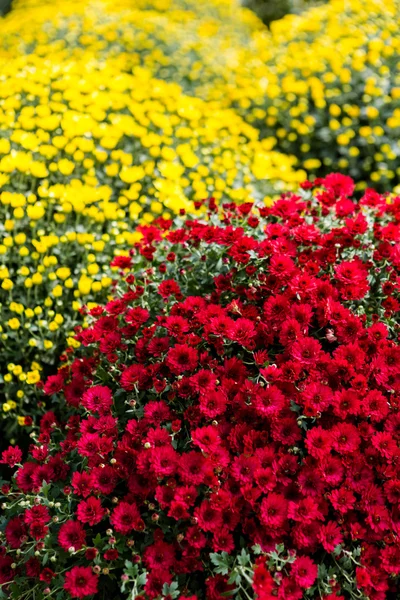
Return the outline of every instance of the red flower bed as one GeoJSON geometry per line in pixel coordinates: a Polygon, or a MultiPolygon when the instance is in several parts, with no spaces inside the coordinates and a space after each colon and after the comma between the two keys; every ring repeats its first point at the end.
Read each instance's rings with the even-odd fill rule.
{"type": "Polygon", "coordinates": [[[400,514],[399,439],[400,350],[398,344],[400,249],[400,198],[388,199],[368,190],[359,201],[352,199],[353,183],[348,177],[334,174],[278,201],[271,207],[225,205],[221,211],[210,200],[207,218],[164,221],[142,228],[143,240],[127,256],[113,260],[120,271],[113,301],[91,311],[92,325],[76,334],[82,349],[65,353],[64,367],[44,384],[45,393],[55,396],[57,409],[44,417],[27,461],[21,465],[18,449],[3,452],[3,462],[18,467],[13,484],[5,486],[7,517],[0,569],[1,581],[15,599],[31,588],[55,598],[83,598],[100,593],[122,597],[222,599],[226,597],[295,600],[302,598],[387,598],[397,589],[400,571],[400,514]]]}

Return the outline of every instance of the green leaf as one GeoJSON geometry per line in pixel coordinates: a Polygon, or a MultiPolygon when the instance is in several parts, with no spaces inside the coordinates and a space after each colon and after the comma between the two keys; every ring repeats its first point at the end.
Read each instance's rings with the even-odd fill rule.
{"type": "Polygon", "coordinates": [[[218,574],[224,575],[228,574],[230,565],[229,556],[227,552],[223,552],[219,553],[211,553],[210,558],[212,562],[216,567],[215,572],[218,574]]]}
{"type": "Polygon", "coordinates": [[[164,596],[170,596],[174,598],[178,597],[180,593],[178,587],[178,583],[174,581],[170,584],[165,583],[162,588],[162,592],[164,596]]]}
{"type": "Polygon", "coordinates": [[[327,576],[327,570],[325,565],[324,564],[320,564],[319,566],[318,564],[318,577],[321,579],[325,579],[327,576]]]}
{"type": "Polygon", "coordinates": [[[339,556],[342,551],[342,547],[339,543],[339,545],[337,545],[333,551],[333,555],[335,556],[339,556]]]}
{"type": "Polygon", "coordinates": [[[238,557],[238,562],[241,566],[245,566],[249,564],[250,563],[250,559],[248,554],[244,548],[243,547],[241,553],[238,557]]]}

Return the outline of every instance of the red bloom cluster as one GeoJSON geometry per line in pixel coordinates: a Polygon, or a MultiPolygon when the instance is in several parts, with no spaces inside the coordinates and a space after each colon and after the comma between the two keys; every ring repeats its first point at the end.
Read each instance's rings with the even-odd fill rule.
{"type": "MultiPolygon", "coordinates": [[[[122,574],[126,557],[146,569],[145,597],[152,599],[162,596],[164,585],[178,582],[182,598],[190,595],[217,600],[236,592],[227,575],[213,571],[209,553],[227,552],[234,555],[258,545],[271,556],[277,544],[283,544],[293,558],[279,571],[263,556],[256,559],[253,590],[260,599],[300,600],[302,596],[320,598],[316,578],[325,598],[347,597],[349,577],[368,598],[384,600],[400,575],[400,412],[400,352],[395,314],[399,312],[400,268],[400,198],[388,199],[368,190],[359,202],[348,198],[354,189],[348,178],[335,175],[305,186],[299,195],[285,195],[270,208],[227,205],[220,214],[210,201],[209,220],[183,220],[175,226],[162,220],[142,230],[144,240],[133,249],[129,260],[117,262],[126,283],[126,291],[102,308],[92,309],[93,324],[76,335],[84,350],[47,381],[44,388],[48,395],[63,390],[71,414],[61,439],[59,423],[54,413],[48,413],[41,423],[41,433],[28,461],[16,471],[17,494],[40,494],[44,480],[68,499],[69,515],[61,525],[50,521],[54,513],[47,501],[21,512],[10,520],[5,531],[8,549],[22,548],[32,540],[49,539],[48,528],[68,557],[64,588],[75,598],[95,593],[98,586],[96,566],[112,560],[122,574]],[[101,531],[106,552],[100,560],[96,536],[101,531]],[[318,576],[317,565],[327,566],[318,576]]],[[[42,577],[42,566],[34,570],[22,553],[17,568],[29,577],[42,577]]],[[[11,564],[6,555],[0,569],[8,578],[11,564]]],[[[9,451],[3,458],[12,465],[19,458],[9,451]]]]}

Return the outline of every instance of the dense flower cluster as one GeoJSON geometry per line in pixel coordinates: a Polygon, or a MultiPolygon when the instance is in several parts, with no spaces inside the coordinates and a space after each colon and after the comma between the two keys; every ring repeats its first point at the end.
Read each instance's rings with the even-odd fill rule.
{"type": "Polygon", "coordinates": [[[397,67],[400,44],[398,32],[399,6],[397,0],[333,0],[303,12],[300,16],[290,15],[272,23],[269,31],[246,9],[235,6],[228,0],[215,0],[211,3],[174,0],[140,0],[133,9],[126,0],[115,3],[104,0],[107,20],[90,1],[65,3],[43,3],[37,8],[37,0],[17,0],[17,8],[4,31],[4,58],[9,59],[13,48],[18,44],[25,53],[32,43],[32,19],[40,37],[40,57],[57,56],[63,59],[73,51],[74,56],[116,57],[120,69],[128,73],[138,64],[149,70],[154,77],[179,83],[187,93],[235,109],[248,123],[256,125],[271,147],[298,158],[304,169],[319,176],[334,170],[346,170],[363,188],[369,183],[384,191],[400,183],[399,166],[400,81],[397,67]],[[60,40],[67,28],[70,36],[60,40]]]}
{"type": "Polygon", "coordinates": [[[269,32],[248,9],[233,7],[231,1],[155,0],[126,1],[58,1],[15,0],[10,14],[0,22],[0,214],[1,418],[5,417],[6,438],[18,435],[18,425],[28,424],[43,402],[37,400],[36,384],[55,364],[64,342],[81,318],[77,312],[83,303],[105,302],[113,277],[108,262],[138,238],[133,226],[185,210],[193,213],[193,202],[208,196],[240,202],[267,200],[273,190],[289,190],[305,178],[304,171],[318,175],[344,168],[362,190],[370,180],[382,191],[398,184],[400,85],[396,67],[399,43],[397,32],[398,2],[374,0],[338,0],[273,23],[269,32]]]}
{"type": "Polygon", "coordinates": [[[243,96],[248,100],[252,95],[265,90],[266,83],[255,78],[254,65],[245,59],[252,56],[253,49],[247,49],[251,35],[264,27],[251,11],[234,4],[229,0],[196,1],[192,0],[139,0],[134,3],[126,0],[102,0],[100,4],[91,0],[62,2],[62,0],[13,0],[13,10],[2,27],[2,47],[7,58],[15,58],[14,50],[17,46],[24,53],[30,50],[32,42],[40,44],[40,54],[44,59],[55,54],[62,60],[79,57],[85,54],[90,57],[105,58],[117,57],[120,69],[130,73],[134,66],[142,66],[150,70],[156,78],[178,82],[188,94],[209,99],[215,99],[227,105],[243,96]],[[32,26],[35,32],[32,40],[32,26]],[[241,91],[235,91],[237,84],[241,91]]]}
{"type": "Polygon", "coordinates": [[[32,414],[36,385],[45,370],[53,365],[72,327],[82,320],[77,312],[82,303],[105,302],[113,275],[108,266],[114,254],[122,253],[141,236],[134,232],[136,223],[149,223],[157,216],[169,217],[183,209],[192,212],[194,202],[212,194],[218,200],[223,196],[237,202],[268,199],[275,181],[275,190],[290,188],[305,176],[294,168],[295,159],[272,152],[269,140],[258,141],[258,132],[228,108],[187,95],[178,84],[185,84],[184,70],[173,74],[174,65],[181,62],[179,52],[171,57],[172,47],[160,58],[163,36],[169,36],[170,42],[182,41],[180,52],[189,57],[189,25],[179,22],[183,15],[199,37],[193,43],[196,48],[216,18],[228,12],[227,3],[217,3],[207,19],[178,3],[163,16],[167,6],[147,5],[133,9],[125,3],[59,2],[37,7],[35,2],[16,2],[15,9],[0,24],[0,286],[2,414],[8,418],[7,437],[32,414]],[[154,64],[165,65],[167,82],[153,77],[154,64]],[[176,30],[174,36],[165,26],[166,18],[176,30]]]}
{"type": "Polygon", "coordinates": [[[400,279],[400,198],[380,195],[369,188],[359,202],[353,198],[354,184],[349,177],[331,173],[326,179],[304,184],[298,194],[286,193],[273,205],[227,202],[220,211],[212,198],[205,217],[160,219],[139,228],[143,239],[112,262],[119,272],[112,301],[89,310],[90,327],[76,331],[80,349],[65,352],[63,368],[45,381],[44,392],[55,400],[54,409],[44,415],[27,460],[21,463],[21,450],[11,447],[3,453],[2,462],[17,468],[12,484],[3,486],[5,517],[0,569],[1,584],[11,598],[86,598],[97,592],[109,597],[180,598],[220,600],[225,597],[294,600],[305,598],[383,600],[398,589],[400,570],[399,524],[400,355],[398,322],[400,279]]]}
{"type": "Polygon", "coordinates": [[[268,79],[264,103],[252,99],[253,111],[245,109],[249,117],[257,121],[264,135],[274,138],[280,151],[296,154],[305,170],[320,176],[334,170],[343,170],[364,185],[369,182],[379,189],[386,191],[400,182],[399,158],[400,154],[399,130],[400,126],[400,78],[398,72],[400,41],[398,26],[400,8],[397,0],[333,0],[296,16],[290,15],[271,24],[271,32],[255,32],[252,41],[258,51],[252,50],[265,64],[264,76],[268,79]],[[260,110],[265,112],[259,120],[260,110]]]}

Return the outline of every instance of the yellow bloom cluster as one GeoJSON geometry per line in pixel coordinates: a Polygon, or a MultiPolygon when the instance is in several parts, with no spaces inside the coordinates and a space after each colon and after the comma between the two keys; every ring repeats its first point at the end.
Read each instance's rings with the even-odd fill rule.
{"type": "MultiPolygon", "coordinates": [[[[65,346],[65,338],[82,319],[78,311],[82,304],[104,301],[113,279],[109,261],[139,239],[134,226],[181,211],[194,212],[194,202],[210,196],[240,202],[252,199],[268,201],[272,191],[289,189],[306,177],[304,172],[295,168],[296,158],[275,152],[273,139],[259,140],[259,133],[232,109],[224,96],[218,101],[214,90],[222,90],[227,62],[234,60],[226,51],[233,16],[229,2],[217,0],[205,19],[202,15],[206,4],[157,0],[153,4],[125,2],[60,2],[42,3],[15,0],[15,8],[0,24],[0,329],[3,413],[11,423],[22,422],[25,408],[29,415],[39,376],[56,363],[65,346]],[[214,48],[210,36],[218,18],[223,23],[214,48]]],[[[243,24],[235,26],[242,36],[257,29],[259,23],[244,10],[243,24]]]]}
{"type": "Polygon", "coordinates": [[[332,0],[327,4],[311,9],[299,16],[289,15],[271,24],[271,31],[254,32],[252,39],[258,56],[264,63],[268,84],[263,104],[253,102],[254,110],[248,113],[265,136],[276,138],[276,148],[281,151],[296,154],[306,171],[320,175],[335,170],[343,170],[361,183],[360,188],[370,183],[383,190],[392,189],[400,180],[400,76],[399,72],[400,36],[398,24],[400,16],[400,3],[396,0],[332,0]]]}
{"type": "Polygon", "coordinates": [[[253,46],[248,47],[252,34],[264,28],[253,12],[240,6],[235,0],[151,0],[102,0],[101,5],[94,2],[71,0],[67,2],[48,0],[13,0],[13,11],[7,18],[2,29],[2,55],[12,58],[17,47],[25,54],[34,43],[37,52],[43,58],[51,57],[59,62],[73,58],[118,58],[118,70],[130,72],[134,66],[144,66],[157,78],[178,83],[186,93],[207,99],[215,99],[221,104],[228,106],[244,97],[245,104],[265,91],[267,82],[257,75],[256,68],[264,65],[256,57],[253,46]]]}

